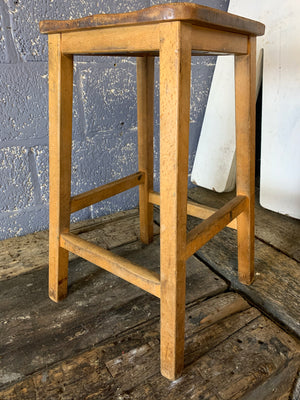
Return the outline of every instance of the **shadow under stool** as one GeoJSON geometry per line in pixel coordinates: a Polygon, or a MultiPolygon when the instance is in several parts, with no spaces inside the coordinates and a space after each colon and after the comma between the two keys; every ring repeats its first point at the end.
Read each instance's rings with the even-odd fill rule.
{"type": "Polygon", "coordinates": [[[240,281],[248,285],[253,281],[254,273],[255,99],[256,37],[264,34],[264,24],[228,13],[191,3],[169,3],[122,14],[99,14],[75,20],[61,21],[41,21],[39,31],[49,35],[49,169],[50,191],[49,258],[49,295],[52,300],[58,301],[67,296],[68,255],[69,251],[103,268],[160,298],[161,312],[161,374],[172,380],[180,376],[184,366],[185,268],[186,260],[223,228],[237,219],[238,245],[238,268],[240,281]],[[71,176],[73,55],[136,56],[137,66],[138,158],[139,162],[138,172],[119,180],[81,194],[71,197],[71,176]],[[187,202],[191,56],[235,54],[236,142],[237,175],[236,180],[236,197],[217,211],[187,202]],[[160,274],[155,273],[80,238],[70,232],[70,214],[138,185],[139,186],[140,236],[143,243],[150,243],[153,238],[153,204],[160,204],[160,274]],[[160,56],[160,193],[153,192],[153,132],[154,60],[155,56],[160,56]],[[187,213],[205,219],[188,233],[186,229],[187,213]]]}

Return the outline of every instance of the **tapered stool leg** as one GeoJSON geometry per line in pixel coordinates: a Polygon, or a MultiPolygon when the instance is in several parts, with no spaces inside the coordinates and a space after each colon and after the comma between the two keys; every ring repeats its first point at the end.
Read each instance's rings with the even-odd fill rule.
{"type": "Polygon", "coordinates": [[[189,27],[179,21],[161,25],[160,40],[160,174],[160,204],[161,221],[160,228],[161,234],[160,238],[161,288],[161,371],[164,376],[173,380],[180,375],[184,365],[184,336],[185,314],[185,263],[187,199],[188,154],[189,138],[190,79],[191,57],[191,44],[189,27]]]}
{"type": "Polygon", "coordinates": [[[255,192],[255,125],[256,79],[256,37],[249,37],[248,50],[248,55],[241,55],[235,56],[235,81],[236,103],[236,148],[237,170],[237,195],[244,195],[248,197],[248,204],[246,210],[239,215],[237,219],[238,241],[238,264],[239,278],[242,283],[249,284],[253,281],[254,277],[254,214],[255,192]]]}
{"type": "Polygon", "coordinates": [[[71,164],[72,128],[72,98],[73,76],[73,60],[72,56],[66,56],[61,53],[61,34],[49,35],[49,198],[49,295],[52,300],[58,301],[64,298],[67,294],[68,256],[68,252],[60,247],[60,234],[69,231],[70,221],[70,198],[71,164]]]}
{"type": "Polygon", "coordinates": [[[149,244],[153,239],[153,204],[149,203],[149,192],[153,190],[153,123],[154,101],[154,57],[149,56],[137,57],[137,111],[138,123],[138,155],[139,171],[145,172],[145,180],[143,184],[139,185],[139,201],[140,223],[140,236],[143,243],[149,244]]]}

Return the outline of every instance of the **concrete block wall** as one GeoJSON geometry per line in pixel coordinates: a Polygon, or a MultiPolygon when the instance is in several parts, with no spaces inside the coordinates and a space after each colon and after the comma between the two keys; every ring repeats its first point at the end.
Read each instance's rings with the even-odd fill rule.
{"type": "MultiPolygon", "coordinates": [[[[48,228],[48,90],[47,37],[39,34],[38,23],[44,19],[66,19],[77,18],[96,13],[108,13],[127,12],[168,1],[144,0],[71,0],[67,1],[55,0],[0,0],[0,219],[0,239],[21,235],[48,228]]],[[[75,57],[74,77],[73,148],[72,193],[76,194],[130,174],[137,170],[137,150],[136,83],[135,58],[104,57],[75,57]]],[[[199,136],[215,63],[214,57],[193,58],[190,139],[190,168],[193,161],[199,136]]],[[[87,219],[134,207],[138,204],[138,190],[134,189],[73,214],[72,220],[87,219]]],[[[158,87],[159,61],[156,65],[155,134],[155,187],[159,187],[159,114],[158,87]]],[[[201,0],[196,3],[227,10],[229,0],[201,0]]]]}

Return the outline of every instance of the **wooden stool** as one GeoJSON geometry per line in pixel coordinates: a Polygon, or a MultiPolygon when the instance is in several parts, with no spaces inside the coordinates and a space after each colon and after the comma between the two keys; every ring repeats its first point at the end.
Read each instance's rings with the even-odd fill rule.
{"type": "Polygon", "coordinates": [[[239,279],[246,284],[250,284],[254,276],[254,192],[255,140],[255,98],[256,36],[264,34],[264,26],[260,23],[210,8],[189,3],[170,3],[124,14],[96,15],[71,21],[44,21],[40,23],[40,32],[49,34],[49,87],[50,217],[49,296],[56,302],[67,296],[68,252],[72,252],[130,282],[161,299],[161,372],[166,378],[175,379],[181,374],[184,364],[185,288],[185,261],[217,233],[237,217],[239,279]],[[73,55],[86,55],[117,55],[137,57],[138,137],[139,171],[127,177],[71,198],[72,91],[73,81],[73,55]],[[191,55],[235,54],[237,190],[236,197],[218,211],[187,202],[188,154],[189,132],[191,55]],[[161,216],[160,241],[160,275],[147,270],[82,239],[70,233],[70,214],[139,184],[140,233],[142,242],[149,243],[153,240],[153,204],[159,204],[161,216]],[[153,192],[153,126],[154,56],[160,56],[160,194],[153,192]],[[187,234],[186,227],[187,214],[206,219],[187,234]]]}

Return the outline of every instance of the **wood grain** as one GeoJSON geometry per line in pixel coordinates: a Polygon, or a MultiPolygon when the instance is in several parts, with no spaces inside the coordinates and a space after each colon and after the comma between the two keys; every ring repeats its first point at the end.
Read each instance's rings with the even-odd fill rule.
{"type": "Polygon", "coordinates": [[[239,274],[240,281],[245,284],[251,284],[254,278],[254,225],[255,181],[255,116],[256,94],[256,37],[249,37],[248,42],[248,55],[235,55],[235,110],[236,132],[236,192],[237,196],[242,195],[247,196],[248,200],[247,207],[237,218],[239,274]]]}
{"type": "Polygon", "coordinates": [[[190,93],[191,49],[191,31],[190,27],[179,22],[173,22],[161,25],[160,42],[160,177],[161,253],[160,261],[161,271],[161,371],[164,376],[174,380],[180,375],[184,364],[184,326],[185,304],[185,257],[187,202],[188,157],[189,139],[190,93]]]}
{"type": "Polygon", "coordinates": [[[149,201],[149,192],[153,190],[153,125],[154,103],[154,57],[148,56],[146,57],[137,57],[137,109],[138,131],[138,156],[139,170],[143,171],[145,176],[145,180],[139,188],[139,199],[140,227],[141,239],[143,243],[149,244],[153,239],[153,206],[149,201]]]}
{"type": "MultiPolygon", "coordinates": [[[[188,200],[187,205],[187,214],[198,218],[205,219],[209,217],[215,213],[218,209],[204,205],[191,201],[188,200]]],[[[153,191],[149,193],[149,200],[151,203],[159,206],[160,204],[160,194],[157,192],[153,191]]],[[[234,220],[227,224],[228,227],[235,229],[237,229],[236,222],[236,220],[234,220]]]]}
{"type": "Polygon", "coordinates": [[[56,34],[49,37],[49,147],[49,294],[50,298],[56,302],[66,297],[67,293],[68,259],[68,252],[60,247],[59,242],[60,233],[69,231],[70,223],[71,167],[72,133],[72,110],[73,78],[73,56],[67,56],[62,54],[61,49],[61,34],[56,34]]]}
{"type": "MultiPolygon", "coordinates": [[[[258,193],[256,193],[255,210],[256,219],[255,220],[255,236],[259,239],[273,247],[296,261],[300,262],[300,245],[299,241],[300,233],[300,221],[284,215],[270,211],[264,208],[259,204],[258,193]]],[[[189,198],[195,202],[200,203],[212,208],[219,208],[232,198],[233,198],[235,194],[234,192],[220,194],[200,187],[196,187],[189,190],[189,198]]]]}
{"type": "Polygon", "coordinates": [[[92,263],[121,278],[158,297],[160,297],[160,281],[159,274],[148,270],[144,267],[133,263],[124,258],[114,254],[111,252],[85,240],[76,235],[69,233],[61,234],[61,238],[60,243],[62,248],[66,249],[92,263]]]}
{"type": "MultiPolygon", "coordinates": [[[[122,398],[153,400],[160,398],[185,400],[189,398],[229,399],[254,400],[287,400],[297,393],[296,388],[299,366],[299,342],[288,335],[246,302],[240,295],[227,291],[229,286],[194,256],[187,261],[187,291],[185,365],[184,373],[180,379],[170,382],[159,374],[159,301],[152,296],[83,260],[77,259],[70,263],[69,297],[58,304],[52,303],[47,296],[47,272],[45,268],[21,275],[0,283],[0,311],[2,318],[0,341],[1,399],[12,400],[39,398],[47,400],[57,398],[78,400],[82,398],[116,400],[122,398]]],[[[297,311],[298,297],[293,297],[298,289],[299,278],[293,274],[297,270],[295,261],[259,240],[260,247],[256,253],[260,274],[252,286],[239,286],[257,290],[257,279],[266,297],[262,298],[260,293],[253,292],[252,301],[258,300],[261,307],[267,308],[269,300],[281,286],[285,297],[276,299],[277,304],[284,303],[286,313],[292,307],[297,311]],[[286,259],[293,261],[293,265],[286,265],[286,259]],[[279,273],[291,273],[282,277],[279,273]]],[[[116,215],[76,226],[76,233],[85,234],[96,240],[102,228],[107,230],[107,243],[114,243],[120,232],[112,232],[122,228],[134,241],[113,251],[135,263],[143,263],[151,270],[158,271],[159,259],[159,244],[158,240],[146,247],[137,242],[139,224],[137,210],[116,215]]],[[[219,271],[233,269],[237,283],[236,232],[225,229],[201,249],[206,255],[205,261],[213,259],[209,267],[219,266],[219,271]]],[[[212,205],[220,207],[220,199],[212,205]]],[[[32,244],[39,250],[39,241],[32,244]]],[[[16,243],[22,238],[16,238],[16,243]]]]}
{"type": "Polygon", "coordinates": [[[64,54],[100,54],[112,55],[116,54],[135,55],[140,53],[153,52],[158,51],[159,47],[159,25],[152,25],[130,26],[112,27],[108,27],[104,29],[97,29],[84,31],[64,33],[62,37],[62,46],[64,54]]]}
{"type": "MultiPolygon", "coordinates": [[[[236,232],[226,229],[217,235],[197,252],[200,258],[204,260],[219,274],[230,281],[233,288],[245,294],[258,307],[275,320],[300,338],[300,330],[299,326],[300,314],[298,305],[300,301],[300,290],[299,286],[300,276],[299,260],[297,258],[299,243],[300,226],[299,221],[264,209],[256,202],[255,212],[257,213],[255,234],[257,238],[255,242],[255,266],[256,270],[255,279],[252,285],[248,287],[238,282],[237,268],[236,245],[236,232]]],[[[217,194],[202,188],[195,188],[189,191],[189,197],[196,201],[200,201],[208,206],[219,207],[226,203],[235,194],[231,193],[217,194]]],[[[188,226],[192,229],[199,221],[190,219],[188,226]]]]}
{"type": "Polygon", "coordinates": [[[49,366],[0,392],[0,397],[9,400],[21,398],[25,400],[38,397],[48,400],[57,397],[78,399],[82,398],[95,399],[115,399],[128,397],[132,399],[153,399],[162,398],[183,400],[188,397],[218,399],[220,392],[225,400],[247,397],[253,392],[265,396],[271,383],[276,383],[276,377],[289,371],[291,375],[283,386],[273,387],[273,393],[279,394],[290,393],[292,379],[298,363],[299,346],[277,327],[244,302],[239,295],[232,293],[224,293],[217,297],[201,302],[197,302],[188,308],[186,317],[187,329],[186,336],[187,342],[186,349],[189,360],[184,375],[175,382],[170,382],[162,377],[158,371],[159,361],[159,332],[158,319],[151,319],[128,331],[117,335],[103,343],[52,366],[49,366]],[[207,325],[200,323],[206,315],[219,315],[207,325]],[[233,304],[240,304],[232,314],[233,304]],[[196,349],[202,349],[202,353],[195,354],[196,349]]]}
{"type": "Polygon", "coordinates": [[[72,213],[96,203],[120,193],[121,193],[143,183],[145,179],[144,173],[139,171],[126,177],[120,179],[102,186],[80,194],[75,196],[71,198],[71,203],[70,208],[72,213]]]}
{"type": "MultiPolygon", "coordinates": [[[[49,231],[41,231],[32,234],[0,241],[0,281],[18,276],[20,274],[25,273],[48,266],[48,249],[49,231]]],[[[74,234],[78,234],[82,238],[100,246],[106,249],[111,249],[129,243],[136,241],[140,236],[138,211],[135,209],[85,221],[77,222],[71,225],[70,229],[74,234]]],[[[154,233],[156,236],[159,232],[158,225],[154,224],[154,233]]],[[[71,261],[79,257],[70,253],[69,260],[71,261]]]]}
{"type": "MultiPolygon", "coordinates": [[[[153,324],[153,318],[159,319],[159,302],[157,298],[101,269],[96,266],[78,258],[70,263],[69,280],[69,296],[63,301],[57,304],[50,301],[47,295],[47,268],[20,275],[13,279],[0,282],[0,312],[1,318],[0,353],[0,371],[7,376],[7,381],[2,381],[1,386],[11,384],[49,365],[71,357],[123,332],[133,328],[148,320],[153,324]]],[[[186,301],[190,303],[217,295],[225,291],[229,286],[193,256],[187,263],[187,292],[186,301]]],[[[127,259],[133,263],[142,264],[151,271],[159,272],[159,240],[156,239],[151,245],[144,246],[136,240],[132,243],[113,250],[116,254],[127,259]]],[[[132,226],[130,217],[127,223],[132,226]]],[[[156,332],[159,338],[159,327],[156,332]]]]}
{"type": "Polygon", "coordinates": [[[300,337],[300,329],[299,325],[300,317],[299,305],[300,297],[299,283],[300,279],[300,272],[299,263],[291,259],[278,251],[258,240],[255,241],[255,264],[256,270],[255,279],[251,286],[244,285],[238,281],[236,249],[236,234],[232,231],[227,230],[221,232],[217,235],[197,252],[200,258],[209,263],[213,269],[226,279],[230,281],[233,289],[240,291],[250,299],[258,307],[264,310],[265,313],[299,337],[300,337]],[[218,253],[218,257],[214,256],[218,253]]]}
{"type": "Polygon", "coordinates": [[[217,28],[226,31],[238,32],[253,35],[264,35],[264,25],[258,22],[208,7],[195,4],[185,3],[172,3],[159,5],[128,13],[118,14],[99,14],[86,17],[75,20],[59,21],[40,21],[40,33],[49,33],[75,31],[105,27],[106,26],[119,26],[150,24],[154,22],[179,21],[189,22],[194,25],[217,28]]]}
{"type": "Polygon", "coordinates": [[[196,51],[202,52],[206,52],[231,54],[247,54],[248,46],[248,37],[245,35],[230,32],[226,32],[216,29],[212,29],[200,27],[193,25],[192,28],[192,49],[196,51]]]}
{"type": "Polygon", "coordinates": [[[193,254],[219,232],[223,229],[234,219],[241,213],[244,211],[247,206],[248,200],[245,196],[236,196],[217,211],[212,215],[195,227],[189,232],[187,236],[187,240],[185,252],[185,257],[188,258],[193,254]]]}

